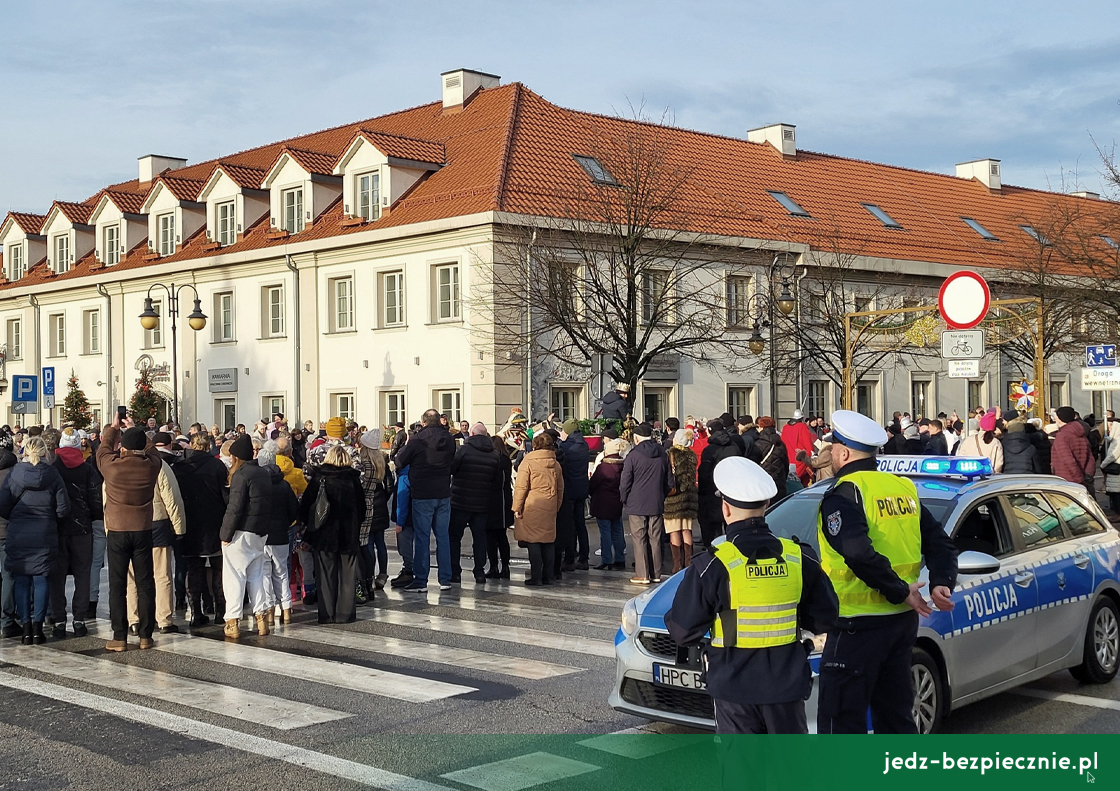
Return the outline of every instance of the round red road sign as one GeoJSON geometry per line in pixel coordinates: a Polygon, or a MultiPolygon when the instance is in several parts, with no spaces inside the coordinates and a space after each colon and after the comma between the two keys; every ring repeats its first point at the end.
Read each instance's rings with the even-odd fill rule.
{"type": "Polygon", "coordinates": [[[938,303],[940,315],[950,329],[970,329],[981,323],[989,310],[991,298],[988,283],[979,275],[970,271],[961,271],[950,275],[943,283],[939,292],[938,303]]]}

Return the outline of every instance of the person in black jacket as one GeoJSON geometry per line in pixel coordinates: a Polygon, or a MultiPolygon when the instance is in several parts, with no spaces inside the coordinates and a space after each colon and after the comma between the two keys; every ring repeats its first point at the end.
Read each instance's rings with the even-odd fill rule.
{"type": "Polygon", "coordinates": [[[710,549],[714,539],[723,533],[722,501],[714,484],[714,468],[723,459],[742,455],[738,444],[733,441],[720,419],[712,419],[706,423],[709,433],[708,444],[701,453],[698,471],[698,493],[699,501],[698,520],[700,524],[702,540],[705,546],[710,549]]]}
{"type": "Polygon", "coordinates": [[[943,430],[943,424],[939,419],[929,420],[929,430],[928,437],[923,451],[924,455],[941,456],[948,455],[948,443],[943,430]]]}
{"type": "Polygon", "coordinates": [[[286,624],[291,622],[292,596],[289,575],[289,564],[290,528],[298,517],[299,503],[293,491],[275,462],[279,449],[276,440],[268,440],[257,454],[257,466],[269,473],[271,484],[271,507],[270,528],[266,538],[262,576],[267,604],[267,615],[274,619],[277,604],[281,607],[280,621],[286,624]]]}
{"type": "Polygon", "coordinates": [[[786,483],[789,476],[789,460],[788,451],[775,428],[775,420],[771,417],[765,416],[758,419],[759,435],[752,448],[750,459],[758,464],[774,479],[778,493],[772,498],[775,503],[785,498],[787,491],[786,483]]]}
{"type": "Polygon", "coordinates": [[[67,428],[61,433],[51,432],[48,447],[55,455],[54,466],[65,484],[71,507],[67,518],[59,522],[59,551],[49,578],[51,609],[55,623],[52,637],[59,639],[66,637],[66,579],[68,575],[74,576],[74,590],[72,599],[73,631],[76,637],[88,635],[84,620],[88,611],[93,544],[91,512],[100,507],[101,495],[100,487],[94,485],[90,466],[86,464],[80,448],[81,437],[75,429],[67,428]]]}
{"type": "Polygon", "coordinates": [[[382,590],[388,578],[388,555],[385,533],[389,526],[389,511],[391,492],[395,491],[396,481],[385,454],[381,449],[381,429],[373,429],[362,433],[359,454],[361,466],[366,508],[365,515],[361,526],[359,564],[360,575],[357,597],[358,604],[372,603],[375,590],[382,590]]]}
{"type": "Polygon", "coordinates": [[[1037,452],[1035,457],[1038,473],[1045,475],[1052,474],[1051,459],[1051,452],[1052,440],[1041,428],[1041,419],[1036,418],[1026,421],[1025,432],[1037,452]]]}
{"type": "Polygon", "coordinates": [[[1005,432],[1001,438],[1004,460],[1002,472],[1006,474],[1036,474],[1041,472],[1037,451],[1026,431],[1027,422],[1020,419],[1013,419],[1006,424],[1005,432]]]}
{"type": "Polygon", "coordinates": [[[487,536],[486,527],[492,500],[502,481],[499,455],[495,449],[483,423],[477,423],[470,429],[468,438],[457,450],[451,466],[452,479],[451,490],[451,512],[449,529],[452,583],[461,582],[461,541],[468,525],[472,534],[473,556],[473,573],[476,584],[485,583],[485,566],[487,554],[487,536]]]}
{"type": "Polygon", "coordinates": [[[352,623],[356,618],[356,594],[360,532],[366,505],[360,472],[354,468],[347,447],[335,444],[328,452],[323,464],[315,468],[300,504],[300,520],[307,525],[305,540],[314,548],[318,587],[318,623],[352,623]],[[327,518],[317,525],[314,518],[316,503],[321,491],[325,492],[328,509],[327,518]]]}
{"type": "Polygon", "coordinates": [[[556,459],[561,465],[564,477],[564,496],[557,517],[557,534],[554,552],[555,575],[558,579],[561,572],[589,569],[589,540],[585,521],[586,503],[589,492],[589,478],[590,450],[576,420],[570,419],[562,424],[556,459]]]}
{"type": "Polygon", "coordinates": [[[515,522],[512,507],[512,461],[508,452],[508,447],[501,437],[490,438],[499,459],[500,485],[492,492],[486,525],[486,541],[489,569],[485,575],[486,579],[510,579],[510,547],[507,531],[515,522]]]}
{"type": "Polygon", "coordinates": [[[179,541],[179,547],[187,568],[186,580],[189,626],[196,629],[211,622],[207,612],[218,617],[225,612],[226,603],[222,583],[222,547],[220,535],[229,493],[227,485],[229,473],[224,464],[210,454],[211,438],[205,434],[196,434],[184,456],[170,464],[183,498],[186,532],[179,541]]]}
{"type": "Polygon", "coordinates": [[[252,439],[244,433],[231,446],[231,458],[229,499],[220,533],[223,550],[223,588],[226,601],[225,622],[225,635],[232,639],[240,638],[240,623],[247,589],[256,620],[258,634],[262,636],[269,634],[266,597],[263,576],[265,539],[271,527],[272,483],[270,474],[256,464],[252,439]]]}
{"type": "Polygon", "coordinates": [[[747,440],[739,433],[737,420],[728,412],[724,412],[719,418],[732,441],[739,449],[741,456],[748,456],[747,440]]]}
{"type": "Polygon", "coordinates": [[[409,468],[409,476],[414,539],[413,580],[404,590],[417,593],[426,591],[430,569],[431,535],[435,533],[439,585],[441,590],[450,590],[452,575],[449,539],[451,480],[451,466],[457,448],[447,428],[441,425],[441,414],[433,408],[423,412],[421,423],[424,427],[397,453],[396,462],[397,469],[409,468]]]}
{"type": "MultiPolygon", "coordinates": [[[[4,569],[4,562],[6,555],[7,520],[0,518],[0,626],[3,638],[22,636],[22,626],[18,621],[15,608],[13,576],[4,569]]],[[[0,432],[0,485],[18,462],[13,450],[14,443],[6,425],[0,432]]]]}
{"type": "Polygon", "coordinates": [[[631,410],[630,399],[630,385],[625,383],[617,384],[615,390],[604,395],[601,404],[601,416],[607,420],[624,420],[629,414],[631,410]]]}
{"type": "Polygon", "coordinates": [[[636,445],[625,457],[619,485],[620,496],[629,521],[635,556],[635,575],[630,581],[635,584],[660,583],[662,562],[661,541],[664,529],[663,516],[665,497],[676,485],[667,455],[657,442],[652,441],[652,427],[647,423],[643,423],[632,430],[636,445]]]}

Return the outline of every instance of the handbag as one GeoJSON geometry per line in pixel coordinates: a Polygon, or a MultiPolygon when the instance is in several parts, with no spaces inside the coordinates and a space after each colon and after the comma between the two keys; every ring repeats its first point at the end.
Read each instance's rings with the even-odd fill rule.
{"type": "Polygon", "coordinates": [[[309,534],[317,532],[326,522],[329,518],[330,514],[330,505],[326,490],[325,484],[320,486],[313,504],[309,523],[306,528],[305,533],[309,534]]]}
{"type": "Polygon", "coordinates": [[[1111,475],[1120,475],[1120,462],[1113,462],[1101,468],[1104,474],[1111,475]]]}

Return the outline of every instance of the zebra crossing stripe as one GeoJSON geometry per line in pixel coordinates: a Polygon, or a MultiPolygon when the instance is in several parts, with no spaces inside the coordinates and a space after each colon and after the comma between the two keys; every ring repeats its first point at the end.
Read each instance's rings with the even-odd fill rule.
{"type": "Polygon", "coordinates": [[[596,771],[602,767],[544,752],[533,752],[525,755],[442,774],[442,778],[486,791],[518,791],[596,771]]]}
{"type": "MultiPolygon", "coordinates": [[[[515,616],[548,620],[555,620],[611,630],[612,636],[619,624],[619,614],[604,614],[580,612],[512,603],[497,603],[491,600],[468,596],[460,596],[452,607],[457,609],[499,615],[504,617],[515,616]]],[[[419,602],[420,606],[425,606],[426,602],[419,602]]]]}

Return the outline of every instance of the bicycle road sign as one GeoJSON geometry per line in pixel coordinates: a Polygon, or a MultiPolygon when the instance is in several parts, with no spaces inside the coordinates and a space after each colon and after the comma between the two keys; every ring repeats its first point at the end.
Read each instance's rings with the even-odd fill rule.
{"type": "Polygon", "coordinates": [[[981,359],[985,353],[985,339],[983,330],[948,330],[941,333],[941,355],[943,359],[981,359]]]}

